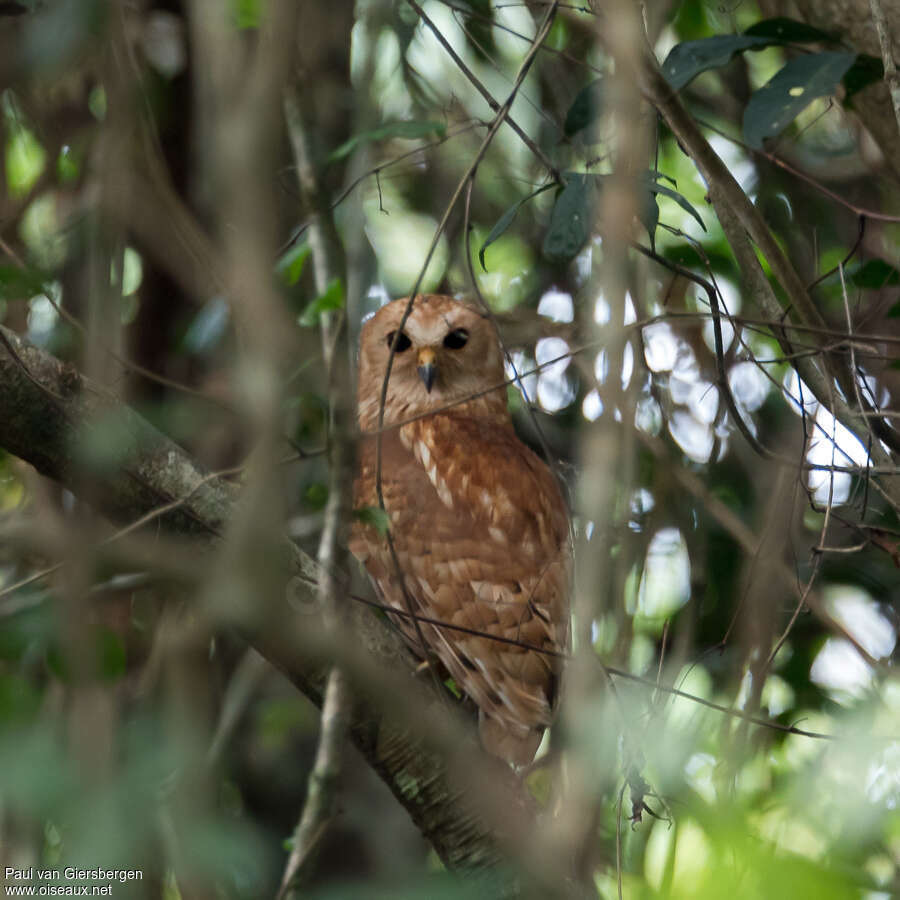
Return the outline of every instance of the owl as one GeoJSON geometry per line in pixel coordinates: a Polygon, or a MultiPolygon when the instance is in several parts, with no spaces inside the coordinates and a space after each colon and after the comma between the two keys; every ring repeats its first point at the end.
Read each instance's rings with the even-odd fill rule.
{"type": "Polygon", "coordinates": [[[472,307],[442,295],[418,295],[407,322],[399,326],[409,299],[396,300],[381,308],[362,328],[359,359],[358,422],[362,433],[354,495],[356,508],[377,507],[376,445],[380,400],[391,347],[396,348],[385,400],[381,450],[382,493],[396,560],[386,538],[366,517],[354,522],[349,549],[364,565],[383,604],[408,614],[391,617],[416,654],[437,660],[478,709],[480,738],[487,751],[518,766],[532,762],[545,728],[550,726],[559,692],[562,658],[569,645],[569,605],[570,547],[567,510],[555,478],[544,462],[517,438],[507,406],[503,352],[491,320],[472,307]],[[410,612],[428,621],[412,621],[410,612]]]}

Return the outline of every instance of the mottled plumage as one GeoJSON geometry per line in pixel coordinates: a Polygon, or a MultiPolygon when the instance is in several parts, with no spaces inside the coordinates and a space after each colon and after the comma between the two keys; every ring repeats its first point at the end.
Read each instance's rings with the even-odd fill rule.
{"type": "MultiPolygon", "coordinates": [[[[546,465],[516,437],[507,407],[503,355],[492,323],[475,309],[441,295],[419,295],[397,343],[386,399],[381,464],[384,503],[409,600],[405,599],[386,540],[371,524],[355,523],[350,548],[364,564],[383,602],[405,612],[409,601],[421,616],[558,653],[568,649],[568,589],[570,562],[567,512],[556,482],[546,465]]],[[[488,751],[520,766],[531,761],[553,713],[562,668],[559,656],[422,622],[421,636],[461,689],[478,705],[482,742],[488,751]]],[[[363,433],[355,492],[355,507],[377,507],[375,438],[380,398],[390,347],[408,301],[403,299],[384,306],[363,326],[359,367],[359,424],[363,433]]],[[[415,626],[406,618],[394,618],[415,651],[423,652],[415,626]]]]}

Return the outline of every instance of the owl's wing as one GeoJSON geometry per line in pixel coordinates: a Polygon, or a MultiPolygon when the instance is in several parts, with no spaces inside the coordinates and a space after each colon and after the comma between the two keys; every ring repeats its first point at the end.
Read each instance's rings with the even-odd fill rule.
{"type": "MultiPolygon", "coordinates": [[[[382,435],[382,486],[398,560],[404,576],[407,602],[385,539],[369,526],[355,525],[350,548],[364,562],[385,603],[406,612],[408,601],[420,615],[457,628],[420,622],[421,635],[463,691],[475,701],[481,712],[482,740],[489,751],[518,763],[532,760],[543,730],[551,721],[563,654],[568,646],[568,589],[570,562],[567,513],[557,485],[548,468],[517,439],[510,426],[449,415],[431,417],[382,435]]],[[[362,443],[356,506],[376,505],[374,440],[362,443]]],[[[421,652],[416,626],[407,619],[398,623],[414,648],[421,652]]]]}

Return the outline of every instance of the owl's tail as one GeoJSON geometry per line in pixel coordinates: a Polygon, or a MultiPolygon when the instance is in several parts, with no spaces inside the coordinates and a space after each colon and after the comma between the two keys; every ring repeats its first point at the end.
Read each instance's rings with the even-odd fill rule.
{"type": "Polygon", "coordinates": [[[516,766],[525,766],[532,762],[540,744],[543,734],[544,728],[527,729],[513,726],[486,715],[483,710],[479,710],[479,731],[481,743],[487,752],[516,766]]]}

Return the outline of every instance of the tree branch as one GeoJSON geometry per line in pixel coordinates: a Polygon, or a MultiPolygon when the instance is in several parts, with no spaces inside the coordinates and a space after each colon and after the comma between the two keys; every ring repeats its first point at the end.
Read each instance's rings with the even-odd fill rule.
{"type": "MultiPolygon", "coordinates": [[[[0,327],[0,445],[117,521],[134,521],[161,506],[185,498],[153,522],[176,537],[216,541],[236,506],[237,489],[221,479],[211,477],[181,448],[109,392],[85,378],[73,368],[0,327]],[[111,443],[110,422],[121,449],[113,463],[94,467],[79,449],[100,442],[111,443]]],[[[389,674],[409,670],[412,660],[397,634],[382,620],[363,608],[352,609],[353,638],[341,660],[363,701],[350,708],[349,737],[401,803],[449,869],[491,870],[507,859],[499,814],[492,817],[484,802],[486,797],[507,822],[507,832],[526,830],[534,819],[513,772],[480,752],[472,728],[462,742],[444,707],[411,677],[389,674]],[[490,783],[473,786],[475,768],[490,783]],[[466,760],[467,779],[456,769],[466,760]]],[[[278,615],[235,624],[239,633],[317,705],[322,705],[330,659],[323,656],[337,649],[323,641],[320,617],[298,615],[294,605],[280,599],[272,604],[278,615]]],[[[285,561],[296,583],[316,583],[320,568],[309,556],[285,539],[285,561]]],[[[318,611],[318,602],[307,594],[308,608],[318,611]]]]}

